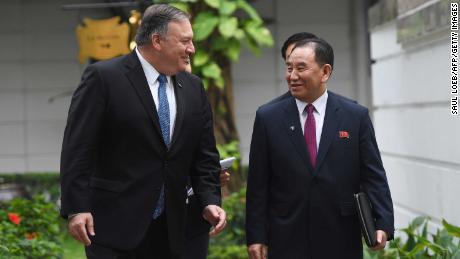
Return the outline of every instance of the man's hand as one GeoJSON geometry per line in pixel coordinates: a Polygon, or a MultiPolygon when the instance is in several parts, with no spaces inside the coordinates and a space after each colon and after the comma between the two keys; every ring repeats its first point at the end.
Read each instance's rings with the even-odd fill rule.
{"type": "Polygon", "coordinates": [[[221,186],[225,186],[230,180],[230,173],[225,169],[220,172],[220,180],[221,186]]]}
{"type": "Polygon", "coordinates": [[[386,232],[382,230],[378,230],[376,231],[377,239],[377,243],[373,248],[372,246],[372,250],[376,251],[379,250],[383,249],[386,245],[387,240],[388,238],[386,232]]]}
{"type": "Polygon", "coordinates": [[[214,205],[210,205],[206,206],[203,212],[203,216],[213,227],[210,232],[209,234],[210,236],[214,236],[218,234],[225,228],[226,224],[226,214],[224,210],[218,206],[214,205]]]}
{"type": "Polygon", "coordinates": [[[92,236],[96,235],[95,234],[94,229],[93,218],[91,214],[92,213],[79,213],[71,218],[70,219],[68,225],[68,229],[73,238],[87,246],[91,245],[91,241],[89,238],[88,233],[92,236]]]}
{"type": "Polygon", "coordinates": [[[267,257],[267,246],[263,244],[253,244],[248,247],[248,251],[249,257],[251,259],[266,259],[267,257]]]}

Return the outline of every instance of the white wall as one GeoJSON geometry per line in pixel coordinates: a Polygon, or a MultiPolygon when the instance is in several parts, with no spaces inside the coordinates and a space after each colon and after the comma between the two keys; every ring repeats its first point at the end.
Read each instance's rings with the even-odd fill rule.
{"type": "MultiPolygon", "coordinates": [[[[75,36],[75,28],[79,20],[78,12],[72,11],[62,11],[61,5],[76,2],[71,0],[43,0],[39,1],[29,0],[1,0],[0,7],[2,14],[0,18],[0,172],[47,171],[58,171],[61,145],[70,98],[70,96],[57,99],[53,102],[48,102],[49,98],[66,92],[73,91],[78,84],[83,67],[77,61],[77,44],[75,36]]],[[[90,0],[80,1],[79,2],[91,2],[90,0]]]]}
{"type": "Polygon", "coordinates": [[[408,220],[418,215],[429,215],[437,225],[443,217],[455,224],[460,224],[460,208],[457,199],[460,195],[460,153],[459,149],[460,139],[460,119],[450,116],[449,59],[449,32],[439,33],[402,46],[396,42],[396,23],[392,21],[375,28],[371,33],[371,55],[376,62],[372,66],[372,78],[375,127],[378,141],[386,169],[394,201],[395,209],[396,227],[402,227],[407,225],[408,220]]]}

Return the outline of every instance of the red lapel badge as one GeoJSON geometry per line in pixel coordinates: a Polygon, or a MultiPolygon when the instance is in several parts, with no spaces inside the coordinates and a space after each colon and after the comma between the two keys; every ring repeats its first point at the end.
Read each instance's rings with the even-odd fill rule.
{"type": "Polygon", "coordinates": [[[344,138],[349,139],[349,133],[346,131],[339,131],[339,136],[340,138],[344,138]]]}

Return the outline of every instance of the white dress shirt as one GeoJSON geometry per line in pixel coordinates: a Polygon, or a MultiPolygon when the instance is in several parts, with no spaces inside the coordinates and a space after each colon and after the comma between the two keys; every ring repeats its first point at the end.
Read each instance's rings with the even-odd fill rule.
{"type": "MultiPolygon", "coordinates": [[[[136,47],[136,53],[139,59],[141,64],[148,83],[148,85],[155,103],[156,108],[157,112],[159,108],[159,100],[158,95],[159,81],[157,80],[160,74],[148,61],[144,59],[141,53],[140,53],[136,47]]],[[[170,141],[172,137],[174,130],[176,114],[177,110],[174,89],[170,76],[166,76],[168,81],[166,90],[166,94],[168,99],[170,118],[170,141]]]]}
{"type": "MultiPolygon", "coordinates": [[[[315,109],[314,110],[313,115],[315,119],[316,129],[316,147],[318,151],[320,142],[325,115],[328,96],[327,89],[321,96],[312,103],[315,109]]],[[[297,99],[295,99],[299,113],[300,121],[303,133],[305,133],[305,128],[304,130],[305,123],[307,119],[307,113],[305,109],[308,103],[302,101],[297,99]]]]}

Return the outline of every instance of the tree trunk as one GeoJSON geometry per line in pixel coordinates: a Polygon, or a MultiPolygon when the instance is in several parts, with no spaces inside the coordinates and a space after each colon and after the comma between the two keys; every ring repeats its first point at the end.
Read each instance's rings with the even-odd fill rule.
{"type": "MultiPolygon", "coordinates": [[[[225,59],[218,60],[219,64],[222,69],[222,74],[225,84],[223,89],[219,88],[211,83],[207,90],[208,98],[209,98],[214,115],[214,123],[216,140],[218,144],[224,145],[236,140],[239,141],[238,131],[236,125],[233,92],[233,83],[231,73],[231,63],[225,59]]],[[[230,171],[231,179],[225,191],[230,192],[237,191],[245,184],[246,178],[243,174],[240,159],[236,171],[230,171]]]]}

